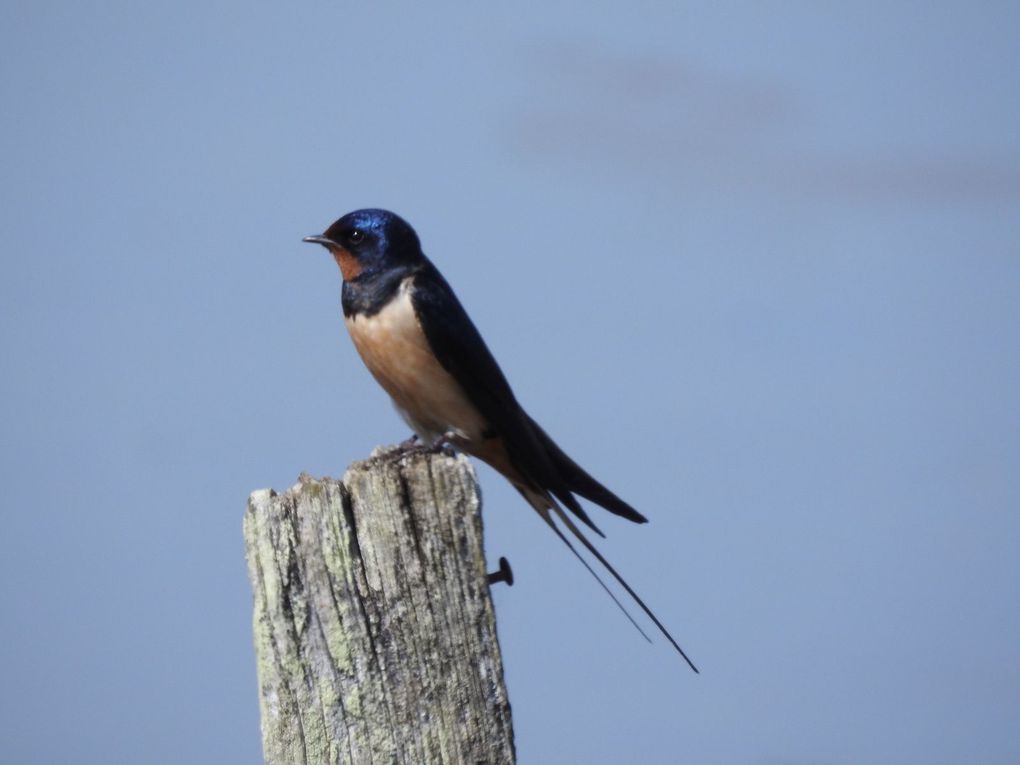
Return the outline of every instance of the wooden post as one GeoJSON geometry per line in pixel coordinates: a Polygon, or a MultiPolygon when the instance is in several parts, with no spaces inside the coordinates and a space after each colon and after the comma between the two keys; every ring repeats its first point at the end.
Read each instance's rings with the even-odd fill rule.
{"type": "Polygon", "coordinates": [[[254,630],[265,760],[267,765],[335,763],[471,763],[514,763],[512,726],[483,551],[480,496],[474,472],[466,457],[421,452],[384,453],[351,466],[341,481],[304,476],[283,495],[264,489],[251,494],[243,523],[249,571],[254,593],[254,630]]]}

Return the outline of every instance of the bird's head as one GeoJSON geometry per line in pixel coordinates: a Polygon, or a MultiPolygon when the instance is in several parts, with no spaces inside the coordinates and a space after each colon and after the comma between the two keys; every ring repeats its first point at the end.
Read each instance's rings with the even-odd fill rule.
{"type": "Polygon", "coordinates": [[[411,226],[394,213],[379,209],[362,209],[347,214],[336,221],[321,235],[305,237],[303,241],[322,245],[330,251],[340,268],[345,281],[354,281],[364,276],[385,272],[393,268],[414,265],[422,259],[419,239],[411,226]]]}

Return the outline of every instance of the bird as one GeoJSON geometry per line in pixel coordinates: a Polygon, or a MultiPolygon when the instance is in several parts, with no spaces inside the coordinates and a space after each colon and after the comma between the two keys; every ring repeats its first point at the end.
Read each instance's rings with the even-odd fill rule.
{"type": "Polygon", "coordinates": [[[695,673],[699,671],[666,627],[581,530],[564,508],[596,535],[605,536],[578,501],[580,496],[616,515],[642,525],[648,519],[617,496],[572,460],[521,406],[500,367],[446,279],[424,253],[417,233],[403,218],[388,210],[369,208],[346,213],[320,234],[304,237],[303,241],[324,246],[336,261],[342,275],[341,304],[346,328],[368,370],[390,397],[396,410],[422,443],[436,447],[448,445],[483,460],[504,476],[583,564],[643,635],[640,627],[556,523],[560,522],[627,592],[695,673]]]}

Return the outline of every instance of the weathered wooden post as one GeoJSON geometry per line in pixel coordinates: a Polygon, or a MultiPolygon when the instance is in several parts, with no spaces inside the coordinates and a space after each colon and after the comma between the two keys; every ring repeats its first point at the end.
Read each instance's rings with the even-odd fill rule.
{"type": "Polygon", "coordinates": [[[512,725],[483,553],[480,494],[468,459],[419,451],[383,454],[351,466],[341,481],[303,477],[283,495],[266,489],[252,493],[243,522],[249,570],[254,593],[254,628],[265,760],[268,765],[299,763],[500,764],[514,762],[512,725]]]}

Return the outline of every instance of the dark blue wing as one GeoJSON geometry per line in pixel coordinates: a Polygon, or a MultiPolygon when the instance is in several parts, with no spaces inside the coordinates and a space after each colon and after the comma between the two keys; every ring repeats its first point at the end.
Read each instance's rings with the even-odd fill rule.
{"type": "Polygon", "coordinates": [[[618,515],[638,523],[647,521],[643,516],[593,478],[568,457],[526,413],[517,401],[508,382],[475,326],[446,281],[430,262],[415,277],[415,287],[411,294],[415,310],[430,345],[440,363],[457,381],[486,420],[492,436],[501,438],[514,467],[538,488],[551,493],[590,527],[601,535],[571,492],[585,497],[618,515]]]}

